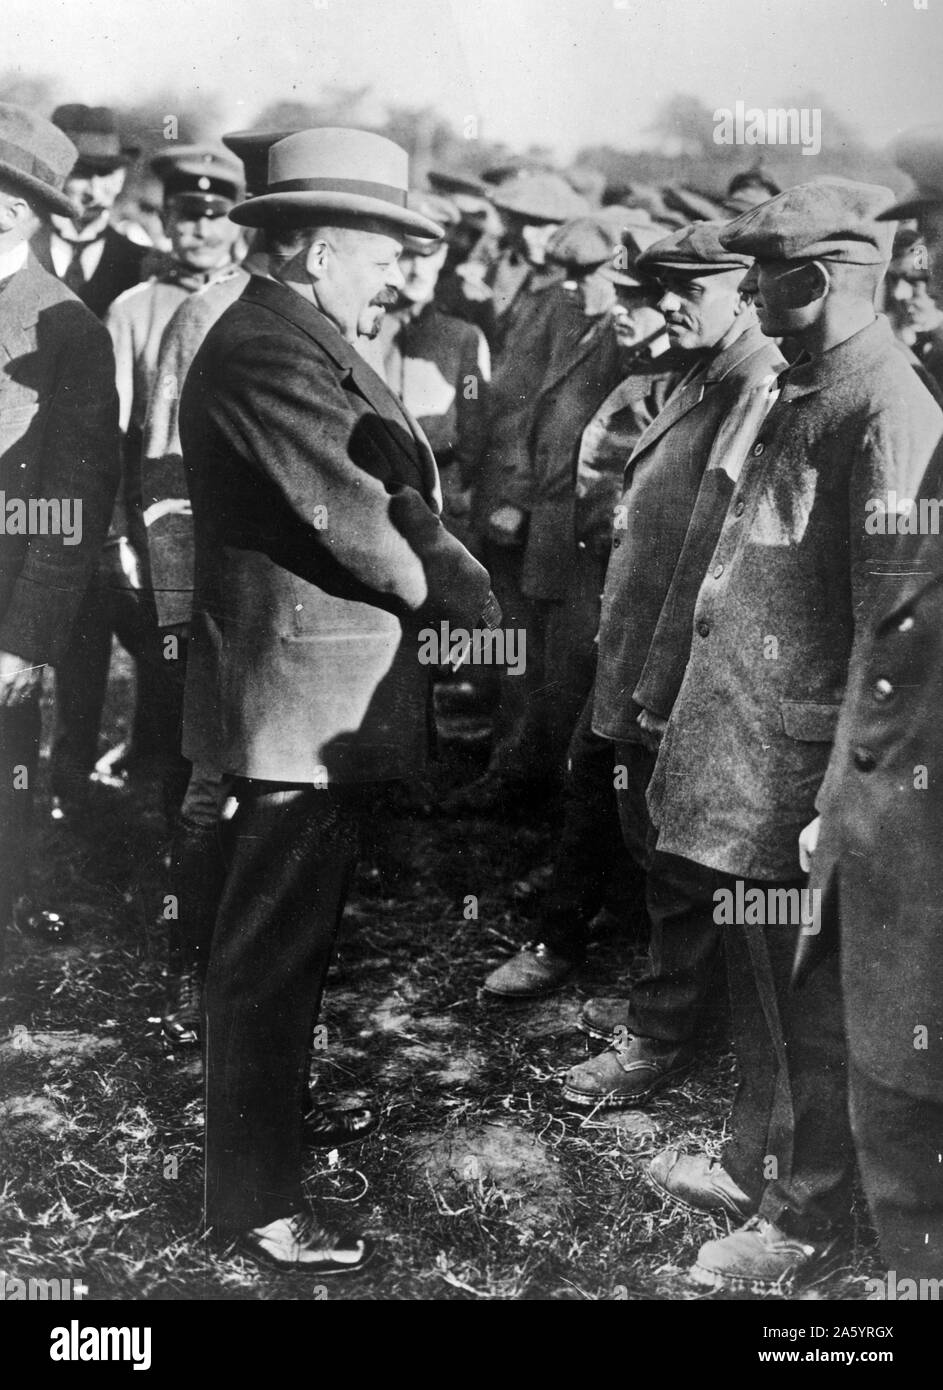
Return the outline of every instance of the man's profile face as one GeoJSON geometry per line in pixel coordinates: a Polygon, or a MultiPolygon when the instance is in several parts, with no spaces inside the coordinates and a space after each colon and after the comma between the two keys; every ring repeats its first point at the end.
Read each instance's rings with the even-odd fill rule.
{"type": "Polygon", "coordinates": [[[211,205],[202,199],[190,200],[185,194],[171,200],[166,213],[166,228],[175,258],[188,268],[197,271],[208,271],[224,265],[232,258],[232,249],[240,234],[240,228],[228,218],[229,204],[220,199],[217,206],[211,205]]]}
{"type": "MultiPolygon", "coordinates": [[[[619,285],[616,290],[617,301],[613,311],[613,325],[618,346],[622,348],[632,348],[665,327],[665,321],[662,315],[653,305],[653,291],[643,286],[636,287],[619,285]]],[[[654,290],[654,299],[659,297],[654,290]]]]}
{"type": "Polygon", "coordinates": [[[686,351],[703,351],[714,347],[733,325],[741,300],[739,286],[744,274],[742,270],[695,275],[665,270],[658,273],[663,292],[657,306],[665,320],[667,332],[672,345],[686,351]]]}
{"type": "Polygon", "coordinates": [[[611,279],[598,269],[593,269],[587,272],[573,273],[564,283],[563,288],[566,295],[581,311],[586,317],[593,318],[599,317],[613,309],[616,301],[615,287],[611,279]]]}
{"type": "Polygon", "coordinates": [[[816,262],[773,259],[756,260],[742,287],[752,294],[761,330],[766,336],[781,337],[802,332],[817,318],[823,301],[821,291],[822,286],[820,269],[816,262]]]}
{"type": "Polygon", "coordinates": [[[67,179],[64,186],[65,195],[76,205],[79,214],[72,219],[77,228],[87,226],[112,209],[124,186],[127,171],[122,167],[107,173],[95,172],[80,163],[67,179]]]}
{"type": "Polygon", "coordinates": [[[394,229],[380,231],[344,228],[330,230],[312,245],[309,256],[314,258],[314,266],[310,267],[315,298],[319,308],[331,319],[348,342],[354,343],[358,336],[372,338],[378,334],[386,308],[396,303],[404,284],[404,277],[399,265],[404,236],[394,229]]]}

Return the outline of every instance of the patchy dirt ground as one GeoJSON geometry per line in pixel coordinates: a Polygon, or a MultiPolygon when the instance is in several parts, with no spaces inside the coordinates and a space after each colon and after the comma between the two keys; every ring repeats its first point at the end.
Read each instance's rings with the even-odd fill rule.
{"type": "MultiPolygon", "coordinates": [[[[383,1113],[381,1129],[360,1147],[311,1158],[307,1186],[375,1237],[379,1252],[362,1276],[327,1284],[261,1271],[241,1257],[221,1258],[206,1252],[197,1235],[201,1181],[201,1085],[199,1057],[192,1049],[171,1050],[159,1033],[164,941],[158,923],[163,891],[163,833],[155,788],[146,786],[111,802],[77,831],[55,826],[39,815],[44,904],[68,914],[75,926],[72,942],[58,946],[12,936],[0,998],[0,1270],[7,1275],[83,1278],[93,1299],[317,1299],[374,1300],[679,1300],[705,1297],[684,1278],[700,1244],[721,1230],[712,1219],[665,1207],[640,1176],[650,1155],[665,1143],[717,1147],[731,1094],[732,1064],[720,1023],[705,1043],[703,1062],[684,1084],[641,1111],[590,1115],[563,1102],[558,1079],[588,1048],[573,1024],[584,996],[623,992],[642,962],[638,944],[615,935],[599,941],[576,984],[548,1000],[515,1008],[483,1002],[477,989],[487,970],[530,934],[510,886],[550,855],[551,827],[417,816],[400,826],[397,874],[365,864],[352,897],[325,1005],[326,1047],[316,1053],[315,1085],[343,1099],[370,1096],[383,1113]],[[478,898],[478,919],[465,920],[464,903],[470,893],[478,898]]],[[[870,1233],[859,1209],[850,1230],[846,1263],[802,1297],[856,1299],[876,1270],[870,1233]]],[[[484,753],[480,739],[448,746],[434,779],[443,788],[473,775],[484,753]]],[[[117,738],[120,720],[111,712],[108,733],[117,738]]]]}

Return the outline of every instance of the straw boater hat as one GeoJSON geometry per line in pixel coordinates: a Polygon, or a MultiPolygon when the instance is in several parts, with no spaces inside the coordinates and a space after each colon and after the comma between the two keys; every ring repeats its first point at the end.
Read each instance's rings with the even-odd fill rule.
{"type": "Polygon", "coordinates": [[[414,235],[440,239],[444,229],[420,213],[408,208],[408,155],[400,146],[385,138],[369,132],[346,128],[321,128],[298,132],[273,145],[269,153],[267,192],[241,204],[229,215],[238,224],[257,227],[288,215],[311,215],[319,220],[324,214],[338,213],[382,221],[414,235]]]}
{"type": "Polygon", "coordinates": [[[7,103],[0,103],[0,178],[22,190],[24,196],[41,204],[44,210],[71,216],[75,213],[75,208],[62,189],[79,153],[71,140],[50,122],[21,107],[7,103]]]}

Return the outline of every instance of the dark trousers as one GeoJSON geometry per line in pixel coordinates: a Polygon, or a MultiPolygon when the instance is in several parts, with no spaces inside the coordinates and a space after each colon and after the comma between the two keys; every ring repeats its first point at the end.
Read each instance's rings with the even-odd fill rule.
{"type": "MultiPolygon", "coordinates": [[[[655,852],[651,857],[646,882],[646,901],[651,928],[648,971],[632,986],[628,1026],[631,1032],[666,1043],[682,1044],[695,1036],[716,987],[722,956],[723,929],[714,922],[713,880],[704,876],[709,872],[679,857],[655,852]]],[[[628,756],[630,745],[619,745],[624,767],[637,769],[636,796],[644,806],[643,776],[654,766],[654,755],[644,748],[632,758],[628,756]]],[[[645,844],[643,828],[636,822],[633,832],[639,852],[645,844]]]]}
{"type": "Polygon", "coordinates": [[[169,924],[170,963],[173,971],[195,968],[202,974],[207,966],[214,927],[225,880],[224,834],[227,828],[220,816],[232,781],[209,766],[195,764],[192,769],[171,842],[171,888],[176,901],[176,916],[169,924]]]}
{"type": "Polygon", "coordinates": [[[170,665],[165,659],[153,603],[146,592],[125,587],[103,570],[93,578],[74,622],[70,643],[56,667],[56,722],[52,766],[52,789],[58,794],[77,793],[99,759],[99,735],[107,689],[113,633],[135,662],[136,684],[134,719],[130,742],[135,756],[147,759],[177,747],[179,719],[170,665]]]}
{"type": "Polygon", "coordinates": [[[3,948],[3,934],[11,920],[14,901],[26,888],[33,802],[38,765],[41,719],[38,694],[21,706],[0,708],[0,956],[3,948]]]}
{"type": "Polygon", "coordinates": [[[302,787],[244,781],[233,786],[239,805],[226,837],[227,873],[213,936],[205,994],[205,1221],[220,1236],[227,1237],[302,1209],[302,1118],[305,1107],[310,1044],[345,899],[358,858],[360,821],[365,789],[302,787]]]}
{"type": "Polygon", "coordinates": [[[553,880],[542,909],[537,936],[560,955],[582,961],[587,947],[589,921],[604,904],[616,898],[618,909],[628,916],[636,915],[644,897],[644,876],[623,845],[614,779],[614,744],[592,731],[593,696],[591,690],[569,744],[563,791],[563,822],[555,860],[553,880]]]}
{"type": "Polygon", "coordinates": [[[853,1058],[849,1070],[850,1115],[860,1174],[886,1266],[900,1277],[943,1280],[943,1163],[939,1160],[943,1145],[943,1099],[937,1101],[910,1096],[873,1079],[854,1064],[853,1058]]]}

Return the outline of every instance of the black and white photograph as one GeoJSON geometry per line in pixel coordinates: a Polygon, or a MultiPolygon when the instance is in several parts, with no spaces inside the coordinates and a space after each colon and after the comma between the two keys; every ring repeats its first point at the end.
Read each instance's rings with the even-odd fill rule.
{"type": "Polygon", "coordinates": [[[0,66],[0,1302],[41,1305],[50,1332],[27,1346],[30,1366],[116,1362],[171,1378],[187,1304],[610,1302],[670,1305],[679,1342],[706,1302],[742,1332],[738,1364],[902,1362],[896,1303],[940,1301],[943,1275],[943,0],[2,0],[0,66]]]}

